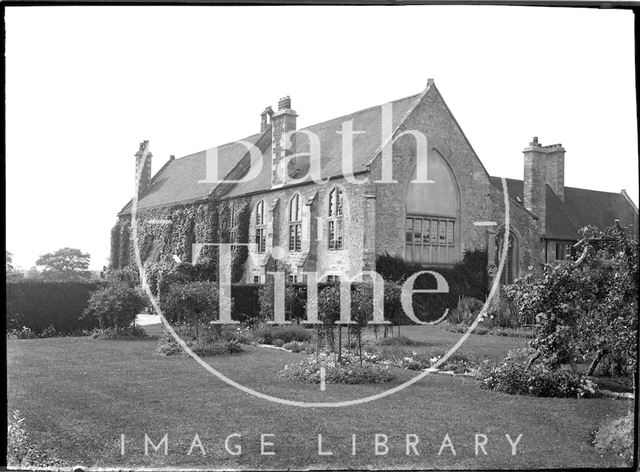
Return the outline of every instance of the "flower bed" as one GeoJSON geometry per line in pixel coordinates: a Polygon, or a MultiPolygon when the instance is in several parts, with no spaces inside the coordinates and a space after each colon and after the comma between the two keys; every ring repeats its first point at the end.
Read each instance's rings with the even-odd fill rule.
{"type": "Polygon", "coordinates": [[[321,380],[321,367],[325,368],[325,382],[330,383],[355,384],[388,382],[394,378],[390,372],[388,366],[379,365],[366,361],[361,365],[358,356],[349,355],[345,353],[343,357],[343,364],[338,364],[335,354],[320,354],[316,360],[316,355],[310,355],[301,361],[294,364],[287,365],[278,375],[289,380],[300,381],[319,384],[321,380]]]}

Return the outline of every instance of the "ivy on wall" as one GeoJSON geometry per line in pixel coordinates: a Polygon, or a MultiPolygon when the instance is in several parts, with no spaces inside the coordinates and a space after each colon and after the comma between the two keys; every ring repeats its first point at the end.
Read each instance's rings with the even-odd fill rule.
{"type": "MultiPolygon", "coordinates": [[[[165,208],[142,210],[138,212],[138,237],[142,262],[148,267],[148,275],[155,280],[151,286],[161,284],[165,274],[171,268],[174,254],[185,262],[192,262],[192,243],[247,243],[249,239],[249,228],[250,208],[248,199],[237,199],[232,201],[208,202],[165,208]],[[155,223],[151,220],[169,220],[170,224],[155,223]]],[[[135,264],[135,257],[131,240],[131,216],[121,216],[112,230],[111,235],[111,270],[121,270],[135,264]]],[[[213,279],[217,274],[217,247],[205,246],[200,253],[197,265],[208,271],[213,279]]],[[[248,252],[247,247],[234,247],[232,251],[232,280],[235,282],[241,279],[248,252]]]]}

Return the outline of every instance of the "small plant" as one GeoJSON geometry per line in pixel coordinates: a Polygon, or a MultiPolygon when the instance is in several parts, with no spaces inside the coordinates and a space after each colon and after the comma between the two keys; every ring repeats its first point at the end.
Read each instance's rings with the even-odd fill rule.
{"type": "Polygon", "coordinates": [[[285,343],[283,339],[277,338],[275,339],[273,339],[272,344],[277,347],[283,347],[285,343]]]}

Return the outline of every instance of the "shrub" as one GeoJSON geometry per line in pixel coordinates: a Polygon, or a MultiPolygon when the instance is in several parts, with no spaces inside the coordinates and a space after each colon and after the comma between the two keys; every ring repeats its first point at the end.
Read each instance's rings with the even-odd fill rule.
{"type": "Polygon", "coordinates": [[[297,353],[301,352],[306,349],[305,348],[305,344],[303,343],[297,342],[293,341],[295,342],[290,342],[283,345],[282,347],[295,353],[297,353]]]}
{"type": "Polygon", "coordinates": [[[170,287],[167,295],[161,304],[166,319],[171,323],[186,323],[197,327],[200,325],[219,319],[219,297],[217,284],[210,282],[189,282],[174,285],[170,287]]]}
{"type": "Polygon", "coordinates": [[[36,334],[40,334],[51,325],[59,334],[69,334],[91,329],[97,326],[97,320],[90,318],[80,318],[86,306],[92,292],[104,285],[103,283],[93,282],[89,283],[81,282],[48,282],[29,280],[6,282],[6,331],[27,327],[36,334]]]}
{"type": "Polygon", "coordinates": [[[82,314],[83,318],[92,318],[96,320],[101,329],[109,328],[113,328],[117,331],[122,328],[130,326],[135,320],[136,315],[140,312],[145,305],[145,301],[140,292],[127,286],[123,283],[115,283],[107,286],[92,293],[87,307],[82,314]]]}
{"type": "Polygon", "coordinates": [[[469,297],[462,297],[458,302],[456,308],[450,311],[448,318],[449,321],[453,323],[462,323],[468,325],[474,322],[477,316],[480,312],[483,306],[483,302],[475,298],[469,297]]]}
{"type": "Polygon", "coordinates": [[[353,384],[372,383],[380,383],[387,382],[393,379],[393,375],[389,371],[388,367],[367,362],[360,366],[358,356],[350,356],[345,354],[343,357],[344,361],[342,365],[338,364],[333,356],[320,355],[317,360],[315,355],[309,356],[301,361],[294,364],[286,365],[279,375],[284,378],[295,381],[302,381],[310,383],[320,383],[321,379],[320,372],[321,367],[325,367],[325,383],[332,383],[353,384]]]}
{"type": "Polygon", "coordinates": [[[477,376],[482,388],[513,394],[529,395],[543,397],[587,397],[594,396],[596,385],[585,377],[566,369],[550,370],[542,364],[531,365],[527,371],[526,363],[519,359],[513,359],[508,357],[499,363],[492,363],[488,361],[479,369],[477,376]]]}
{"type": "Polygon", "coordinates": [[[420,344],[418,342],[403,336],[397,336],[393,337],[382,338],[376,342],[382,346],[395,346],[400,345],[407,346],[420,344]]]}
{"type": "Polygon", "coordinates": [[[264,344],[274,344],[274,340],[278,339],[285,343],[296,341],[302,342],[305,341],[310,341],[314,338],[312,332],[299,325],[291,325],[275,326],[264,323],[254,327],[253,330],[256,342],[264,344]]]}
{"type": "Polygon", "coordinates": [[[118,339],[134,339],[145,338],[147,336],[143,328],[134,325],[122,328],[109,327],[105,328],[96,328],[91,332],[91,337],[95,339],[113,340],[118,339]]]}
{"type": "Polygon", "coordinates": [[[610,420],[603,424],[595,434],[594,444],[597,450],[601,452],[611,452],[621,457],[630,463],[633,459],[634,443],[634,420],[632,412],[630,410],[624,417],[613,420],[610,420]]]}
{"type": "MultiPolygon", "coordinates": [[[[301,321],[306,319],[306,285],[300,284],[287,284],[285,287],[285,319],[288,321],[301,321]]],[[[259,288],[258,295],[259,315],[262,320],[274,320],[274,284],[271,276],[267,283],[263,285],[259,288]]]]}
{"type": "Polygon", "coordinates": [[[273,338],[272,344],[277,347],[283,347],[285,343],[282,339],[278,338],[274,339],[273,338]]]}
{"type": "Polygon", "coordinates": [[[36,333],[28,327],[25,326],[21,329],[13,329],[7,333],[7,337],[14,339],[33,339],[38,337],[36,333]]]}
{"type": "MultiPolygon", "coordinates": [[[[218,339],[212,340],[201,338],[191,339],[185,341],[188,347],[196,354],[202,357],[241,353],[243,350],[237,342],[231,340],[218,339]]],[[[163,333],[156,348],[156,353],[167,356],[179,354],[183,353],[183,349],[177,342],[170,333],[163,329],[163,333]]]]}

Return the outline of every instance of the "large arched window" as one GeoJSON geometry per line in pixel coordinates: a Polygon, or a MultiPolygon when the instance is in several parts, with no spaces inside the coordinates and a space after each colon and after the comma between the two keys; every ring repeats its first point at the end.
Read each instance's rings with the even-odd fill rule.
{"type": "Polygon", "coordinates": [[[301,251],[301,234],[302,224],[300,194],[294,194],[289,203],[288,220],[289,218],[289,251],[301,251]]]}
{"type": "MultiPolygon", "coordinates": [[[[405,259],[412,262],[423,264],[452,264],[458,261],[460,257],[459,242],[458,192],[454,177],[449,167],[441,155],[433,149],[428,156],[428,172],[431,183],[408,183],[405,231],[405,259]]],[[[416,179],[416,173],[415,168],[410,182],[416,179]]]]}
{"type": "Polygon", "coordinates": [[[343,207],[344,199],[342,190],[335,186],[329,193],[328,210],[328,250],[339,250],[343,249],[343,233],[344,229],[343,218],[343,207]]]}
{"type": "Polygon", "coordinates": [[[256,205],[255,214],[255,241],[258,253],[264,253],[266,250],[266,235],[264,208],[264,200],[260,200],[256,205]]]}
{"type": "MultiPolygon", "coordinates": [[[[508,251],[500,282],[506,285],[512,284],[519,276],[519,245],[517,235],[510,230],[507,251],[508,251]]],[[[495,239],[496,245],[496,257],[495,264],[498,268],[503,253],[505,232],[502,230],[497,235],[495,239]]]]}

